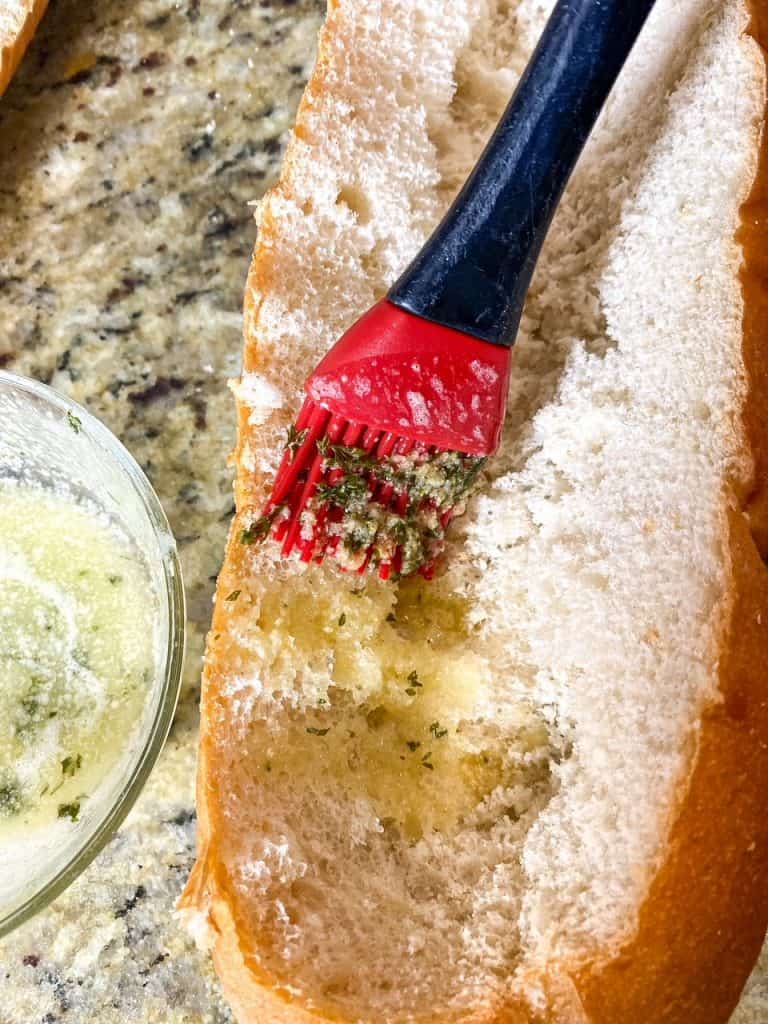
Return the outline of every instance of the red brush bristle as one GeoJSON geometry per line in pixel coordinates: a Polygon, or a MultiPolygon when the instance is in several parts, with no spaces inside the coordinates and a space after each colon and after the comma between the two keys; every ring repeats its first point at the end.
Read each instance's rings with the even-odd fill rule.
{"type": "MultiPolygon", "coordinates": [[[[337,484],[344,474],[338,467],[327,467],[323,452],[335,445],[361,450],[380,462],[394,455],[405,456],[424,446],[403,437],[334,416],[307,397],[290,436],[288,446],[277,473],[271,497],[265,511],[265,516],[276,520],[271,530],[272,537],[282,544],[282,553],[285,557],[296,550],[303,561],[322,562],[325,556],[338,552],[340,536],[332,530],[343,520],[343,509],[327,503],[311,508],[319,486],[337,484]],[[305,514],[311,509],[311,516],[305,514]]],[[[400,515],[409,507],[408,493],[398,493],[392,483],[376,479],[374,473],[367,473],[371,501],[400,515]]],[[[386,580],[400,572],[402,565],[402,550],[395,548],[391,561],[381,561],[378,566],[380,578],[386,580]]],[[[362,574],[369,568],[373,553],[373,547],[364,552],[356,571],[362,574]]],[[[431,574],[431,566],[422,566],[420,570],[428,578],[431,574]]]]}

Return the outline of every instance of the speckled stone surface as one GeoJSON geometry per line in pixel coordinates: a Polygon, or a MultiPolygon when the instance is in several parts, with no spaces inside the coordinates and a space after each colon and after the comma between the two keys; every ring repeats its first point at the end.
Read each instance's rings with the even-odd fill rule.
{"type": "Polygon", "coordinates": [[[255,232],[250,204],[275,177],[285,136],[309,70],[323,5],[319,0],[117,0],[54,0],[15,82],[0,102],[0,366],[47,381],[84,404],[113,428],[142,464],[162,499],[179,542],[189,605],[189,638],[184,693],[171,738],[138,804],[116,837],[78,881],[51,907],[0,944],[0,1024],[222,1023],[231,1020],[210,967],[180,928],[172,909],[193,861],[195,824],[193,796],[200,658],[232,503],[231,480],[225,464],[234,434],[234,406],[225,381],[239,372],[242,292],[255,232]]]}

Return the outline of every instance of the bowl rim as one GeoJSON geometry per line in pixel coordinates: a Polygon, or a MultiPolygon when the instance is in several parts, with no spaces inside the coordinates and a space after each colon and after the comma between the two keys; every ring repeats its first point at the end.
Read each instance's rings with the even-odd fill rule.
{"type": "Polygon", "coordinates": [[[162,576],[168,613],[168,626],[164,677],[157,696],[157,709],[132,769],[109,808],[63,867],[30,895],[5,913],[0,910],[0,937],[6,935],[47,906],[75,880],[111,839],[135,803],[149,776],[165,743],[175,714],[181,687],[185,647],[186,604],[179,557],[175,539],[159,499],[146,475],[130,452],[110,429],[83,406],[54,388],[37,380],[0,369],[0,384],[41,400],[64,416],[70,413],[76,416],[86,428],[88,434],[127,477],[138,497],[162,551],[162,576]]]}

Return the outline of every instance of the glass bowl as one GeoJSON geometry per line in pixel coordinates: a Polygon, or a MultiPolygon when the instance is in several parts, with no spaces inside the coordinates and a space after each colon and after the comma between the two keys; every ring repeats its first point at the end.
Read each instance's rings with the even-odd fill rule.
{"type": "Polygon", "coordinates": [[[162,748],[174,716],[182,675],[185,611],[183,586],[175,542],[160,502],[140,467],[114,435],[85,409],[43,384],[0,370],[0,484],[23,481],[52,492],[63,489],[107,517],[128,538],[139,556],[155,594],[159,618],[156,631],[154,680],[148,681],[146,697],[137,723],[125,738],[125,747],[87,802],[88,810],[66,834],[31,856],[0,843],[0,879],[6,878],[5,888],[0,887],[0,937],[46,906],[77,877],[113,835],[138,796],[162,748]],[[23,878],[14,879],[20,863],[23,878]]]}

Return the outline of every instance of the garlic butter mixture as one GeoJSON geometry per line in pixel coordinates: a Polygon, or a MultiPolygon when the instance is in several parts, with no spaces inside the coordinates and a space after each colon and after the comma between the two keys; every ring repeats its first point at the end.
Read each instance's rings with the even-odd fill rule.
{"type": "Polygon", "coordinates": [[[257,713],[249,712],[250,748],[259,752],[250,769],[265,784],[316,793],[319,801],[336,785],[350,798],[364,801],[381,823],[394,828],[413,843],[429,832],[451,833],[493,793],[531,785],[547,776],[551,739],[539,713],[524,701],[507,700],[499,707],[493,695],[492,667],[474,643],[467,604],[440,581],[427,582],[417,577],[401,581],[397,589],[372,578],[351,589],[340,587],[337,573],[294,576],[289,586],[271,588],[256,605],[245,588],[232,591],[223,602],[232,621],[230,657],[246,665],[255,646],[269,666],[270,680],[285,680],[287,689],[271,692],[285,703],[283,716],[267,725],[257,713]]]}
{"type": "MultiPolygon", "coordinates": [[[[323,476],[301,516],[301,535],[304,540],[314,539],[318,549],[328,548],[345,570],[355,571],[367,564],[394,566],[389,578],[394,580],[420,572],[430,577],[444,547],[448,522],[464,513],[469,497],[476,488],[485,459],[454,451],[439,451],[418,444],[408,455],[395,453],[388,456],[374,455],[359,447],[331,443],[321,437],[306,462],[309,467],[318,453],[322,459],[323,476]]],[[[248,544],[268,538],[273,526],[290,517],[289,505],[279,505],[252,522],[241,534],[241,541],[248,544]]],[[[307,439],[308,429],[297,431],[293,426],[289,428],[285,450],[294,460],[307,439]]],[[[299,476],[302,486],[306,474],[299,476]]]]}
{"type": "Polygon", "coordinates": [[[70,828],[86,814],[95,789],[129,746],[153,679],[156,660],[155,628],[157,601],[144,563],[125,537],[93,509],[86,509],[69,498],[22,486],[0,485],[0,851],[10,839],[48,828],[53,823],[70,828]]]}

